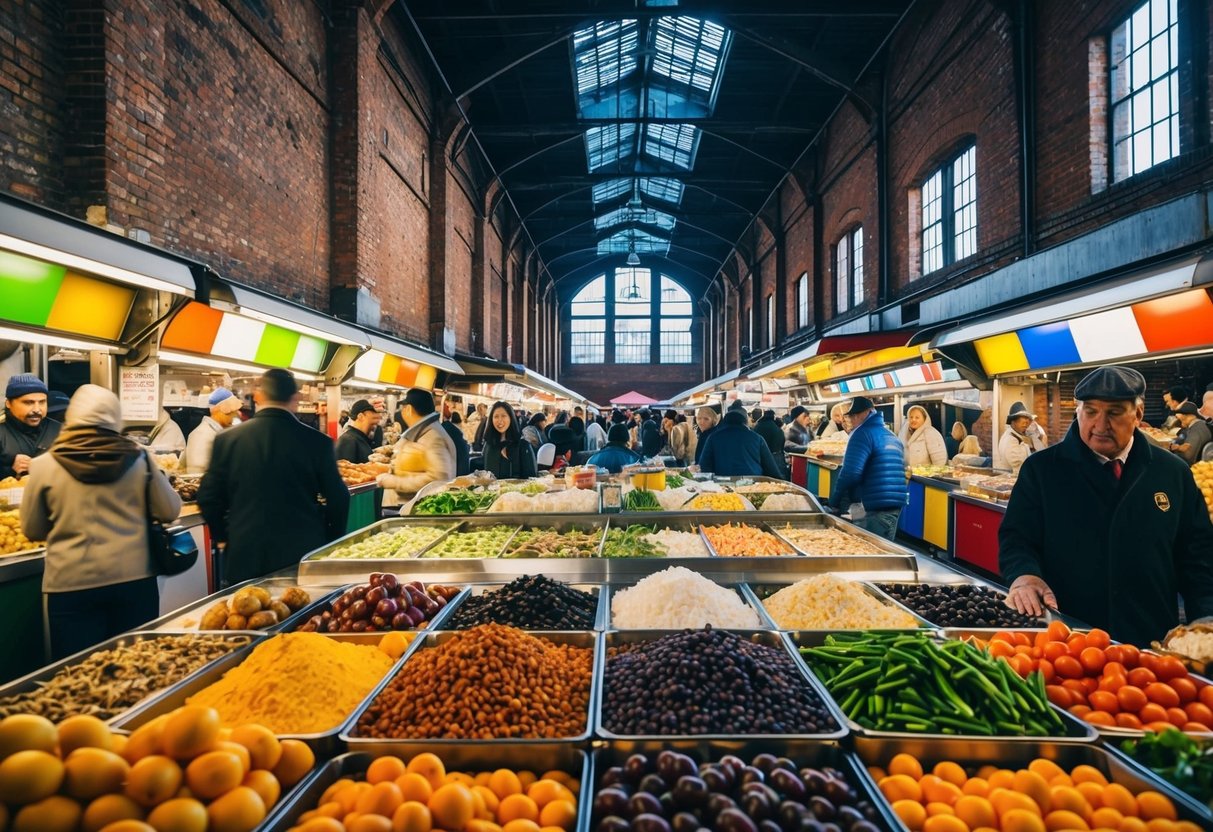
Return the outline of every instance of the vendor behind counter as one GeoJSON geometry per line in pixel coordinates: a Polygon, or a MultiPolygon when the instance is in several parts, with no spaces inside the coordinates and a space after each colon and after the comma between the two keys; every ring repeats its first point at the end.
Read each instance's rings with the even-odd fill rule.
{"type": "Polygon", "coordinates": [[[1213,615],[1213,524],[1190,471],[1181,459],[1147,442],[1139,428],[1147,384],[1141,374],[1131,368],[1111,366],[1094,370],[1075,387],[1078,416],[1061,443],[1035,453],[1023,463],[998,535],[1000,572],[1011,585],[1007,602],[1022,612],[1039,616],[1045,606],[1109,631],[1114,638],[1146,647],[1179,623],[1177,598],[1182,595],[1188,622],[1213,615]]]}
{"type": "Polygon", "coordinates": [[[0,424],[0,479],[26,476],[32,459],[46,452],[58,437],[62,424],[48,416],[49,389],[42,380],[31,374],[19,374],[11,377],[6,385],[4,422],[0,424]]]}

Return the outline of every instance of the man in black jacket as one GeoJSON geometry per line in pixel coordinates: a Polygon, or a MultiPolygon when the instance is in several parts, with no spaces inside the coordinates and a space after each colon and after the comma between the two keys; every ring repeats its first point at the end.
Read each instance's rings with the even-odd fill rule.
{"type": "Polygon", "coordinates": [[[355,402],[351,407],[345,429],[336,442],[335,450],[336,458],[358,464],[367,462],[375,447],[372,436],[380,421],[380,414],[369,401],[363,399],[355,402]]]}
{"type": "Polygon", "coordinates": [[[30,463],[33,458],[47,451],[57,438],[62,424],[48,417],[48,388],[40,379],[31,374],[20,374],[11,377],[7,383],[5,397],[5,420],[0,425],[0,479],[8,477],[24,477],[28,472],[30,463]]]}
{"type": "Polygon", "coordinates": [[[1033,454],[1023,464],[999,532],[1001,574],[1010,584],[1009,604],[1022,612],[1038,616],[1048,606],[1110,632],[1115,639],[1145,646],[1178,624],[1177,595],[1182,594],[1188,622],[1213,614],[1213,526],[1189,468],[1178,458],[1148,443],[1138,429],[1143,413],[1145,379],[1132,368],[1110,366],[1094,370],[1075,387],[1078,415],[1062,442],[1033,454]]]}
{"type": "Polygon", "coordinates": [[[300,423],[294,414],[298,404],[298,388],[292,373],[277,369],[262,374],[254,397],[258,408],[253,419],[216,437],[211,464],[199,487],[197,501],[214,540],[225,547],[221,581],[224,587],[298,563],[302,556],[345,533],[350,495],[337,470],[332,442],[327,436],[300,423]]]}

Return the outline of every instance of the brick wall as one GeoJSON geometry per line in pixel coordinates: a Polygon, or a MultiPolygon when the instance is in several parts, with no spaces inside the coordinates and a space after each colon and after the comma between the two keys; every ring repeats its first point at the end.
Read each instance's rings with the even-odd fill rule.
{"type": "Polygon", "coordinates": [[[877,181],[877,163],[874,129],[851,103],[847,103],[829,127],[821,180],[822,204],[824,319],[827,326],[835,320],[853,317],[874,305],[879,283],[879,227],[877,181]],[[837,311],[835,260],[836,248],[843,234],[852,232],[856,226],[863,226],[863,303],[856,308],[848,304],[848,309],[840,315],[837,311]]]}
{"type": "Polygon", "coordinates": [[[701,363],[684,365],[565,365],[559,377],[561,384],[604,406],[611,398],[633,390],[658,400],[673,396],[704,381],[701,363]]]}
{"type": "Polygon", "coordinates": [[[57,208],[62,208],[64,189],[62,162],[66,116],[62,93],[68,58],[63,47],[64,5],[54,0],[15,0],[0,5],[0,189],[57,208]]]}
{"type": "Polygon", "coordinates": [[[794,336],[802,325],[811,325],[813,318],[812,292],[810,291],[810,301],[807,321],[798,321],[797,282],[802,274],[813,271],[812,255],[813,247],[813,223],[811,209],[806,202],[805,194],[793,178],[789,177],[780,189],[781,213],[784,224],[784,244],[779,254],[783,258],[787,277],[787,307],[786,332],[794,336]]]}

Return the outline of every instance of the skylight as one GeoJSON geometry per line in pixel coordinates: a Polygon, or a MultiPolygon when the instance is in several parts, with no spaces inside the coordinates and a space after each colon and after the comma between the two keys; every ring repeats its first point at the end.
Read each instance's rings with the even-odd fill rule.
{"type": "Polygon", "coordinates": [[[654,72],[702,93],[710,100],[714,96],[730,38],[730,32],[717,24],[694,17],[680,16],[658,18],[652,38],[655,51],[652,67],[654,72]]]}
{"type": "Polygon", "coordinates": [[[654,199],[661,200],[676,205],[681,203],[685,187],[681,181],[674,179],[661,177],[663,178],[646,178],[640,180],[640,189],[643,194],[654,199]]]}
{"type": "Polygon", "coordinates": [[[636,252],[642,254],[668,254],[670,244],[668,240],[638,229],[630,229],[617,232],[599,241],[597,247],[598,254],[603,255],[628,252],[632,244],[636,252]]]}
{"type": "Polygon", "coordinates": [[[573,41],[574,59],[579,95],[591,95],[617,82],[636,71],[638,63],[638,32],[637,21],[633,19],[601,21],[574,33],[573,41]]]}
{"type": "Polygon", "coordinates": [[[586,131],[585,138],[589,171],[593,171],[606,165],[616,163],[621,159],[629,157],[634,153],[635,148],[636,124],[626,123],[592,128],[586,131]]]}
{"type": "Polygon", "coordinates": [[[686,169],[692,168],[699,138],[699,128],[688,124],[647,124],[642,150],[644,153],[686,169]]]}
{"type": "Polygon", "coordinates": [[[601,181],[594,185],[592,199],[595,204],[613,200],[624,194],[630,193],[633,180],[621,178],[601,181]]]}
{"type": "Polygon", "coordinates": [[[675,218],[667,213],[649,208],[634,210],[625,206],[595,217],[595,227],[597,231],[632,222],[654,226],[667,231],[672,230],[676,222],[675,218]]]}

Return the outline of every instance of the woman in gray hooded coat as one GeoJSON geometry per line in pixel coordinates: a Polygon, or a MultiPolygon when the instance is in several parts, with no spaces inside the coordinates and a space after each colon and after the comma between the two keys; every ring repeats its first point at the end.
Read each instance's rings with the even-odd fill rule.
{"type": "Polygon", "coordinates": [[[161,469],[140,446],[121,434],[122,418],[118,396],[103,387],[87,384],[77,390],[66,411],[65,426],[49,452],[32,460],[21,508],[23,533],[31,540],[47,540],[42,591],[46,593],[53,658],[63,658],[155,618],[159,613],[159,594],[148,543],[148,517],[167,523],[179,516],[181,501],[161,469]]]}

